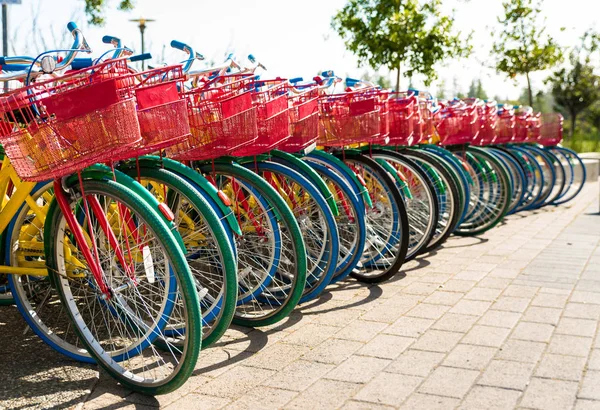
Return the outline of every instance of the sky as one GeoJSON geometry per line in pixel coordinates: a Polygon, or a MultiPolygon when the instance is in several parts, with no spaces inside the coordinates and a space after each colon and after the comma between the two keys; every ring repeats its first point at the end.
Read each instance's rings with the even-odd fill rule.
{"type": "MultiPolygon", "coordinates": [[[[155,62],[176,63],[186,56],[168,45],[174,38],[188,44],[212,61],[221,62],[227,53],[232,52],[241,57],[251,53],[265,65],[272,76],[310,78],[322,70],[333,69],[338,76],[359,77],[370,68],[359,66],[356,58],[345,49],[343,42],[330,27],[331,17],[344,6],[346,0],[233,0],[223,1],[191,0],[134,0],[135,10],[125,12],[116,10],[119,0],[107,0],[106,23],[103,27],[88,27],[83,11],[83,0],[22,0],[22,5],[9,5],[9,54],[32,54],[37,50],[58,46],[65,37],[67,22],[72,18],[78,23],[96,56],[109,48],[100,41],[104,34],[120,37],[125,44],[141,53],[139,28],[128,19],[143,17],[157,20],[148,24],[146,31],[146,51],[152,52],[155,62]],[[35,24],[37,35],[31,36],[35,24]]],[[[501,0],[444,0],[443,5],[445,12],[454,16],[455,29],[464,33],[473,32],[473,52],[471,57],[457,61],[450,61],[438,67],[439,79],[427,88],[437,94],[443,80],[447,98],[455,91],[467,92],[472,79],[480,79],[488,95],[508,99],[516,99],[525,85],[525,78],[517,78],[518,84],[495,72],[490,52],[493,39],[490,34],[498,27],[497,18],[502,11],[501,0]]],[[[547,20],[548,31],[562,46],[574,46],[583,32],[590,27],[600,30],[600,3],[596,0],[545,0],[543,13],[547,20]]],[[[544,88],[543,80],[549,73],[541,72],[532,75],[533,90],[544,88]]],[[[415,88],[425,88],[421,78],[413,78],[415,88]]],[[[383,68],[378,73],[396,79],[383,68]]],[[[409,79],[403,78],[401,83],[406,87],[409,79]]]]}

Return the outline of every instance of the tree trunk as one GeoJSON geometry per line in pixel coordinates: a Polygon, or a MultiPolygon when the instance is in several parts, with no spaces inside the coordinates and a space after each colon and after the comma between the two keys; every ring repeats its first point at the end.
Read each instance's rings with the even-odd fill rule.
{"type": "Polygon", "coordinates": [[[571,127],[569,131],[569,136],[572,141],[574,135],[576,124],[577,113],[573,112],[571,112],[571,127]]]}
{"type": "Polygon", "coordinates": [[[396,87],[396,92],[399,92],[400,88],[400,82],[401,70],[401,66],[399,63],[397,70],[396,87]]]}
{"type": "Polygon", "coordinates": [[[529,106],[533,108],[533,96],[529,74],[527,71],[526,75],[528,90],[528,92],[529,106]]]}

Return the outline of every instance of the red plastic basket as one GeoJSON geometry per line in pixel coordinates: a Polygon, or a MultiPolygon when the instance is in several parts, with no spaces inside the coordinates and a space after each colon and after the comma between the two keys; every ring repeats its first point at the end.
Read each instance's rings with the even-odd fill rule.
{"type": "Polygon", "coordinates": [[[440,137],[440,141],[442,145],[453,145],[470,143],[478,135],[480,126],[478,119],[477,107],[475,103],[455,102],[453,104],[442,109],[440,116],[436,125],[438,133],[440,137]]]}
{"type": "Polygon", "coordinates": [[[41,181],[71,174],[92,164],[113,159],[116,152],[122,152],[124,147],[130,147],[140,141],[141,137],[136,111],[133,82],[127,71],[126,60],[110,60],[86,69],[74,72],[60,78],[43,81],[5,94],[0,97],[0,138],[5,151],[19,176],[27,181],[41,181]]]}
{"type": "Polygon", "coordinates": [[[525,110],[519,110],[515,115],[515,134],[512,141],[518,143],[527,141],[529,137],[530,133],[529,129],[530,127],[530,117],[532,112],[525,110]]]}
{"type": "Polygon", "coordinates": [[[541,112],[531,114],[528,120],[527,126],[528,124],[527,142],[537,142],[541,135],[541,127],[542,123],[541,112]]]}
{"type": "Polygon", "coordinates": [[[421,122],[419,110],[419,102],[417,98],[413,93],[407,92],[400,92],[396,93],[392,93],[389,102],[389,145],[412,145],[415,141],[415,129],[421,126],[421,122]]]}
{"type": "Polygon", "coordinates": [[[434,99],[428,94],[423,95],[421,91],[418,100],[419,107],[417,120],[415,119],[413,145],[429,142],[436,132],[435,125],[438,111],[434,110],[434,99]]]}
{"type": "Polygon", "coordinates": [[[496,136],[493,142],[495,144],[504,144],[512,141],[515,135],[515,121],[514,109],[510,107],[502,107],[498,112],[498,121],[496,131],[496,136]]]}
{"type": "Polygon", "coordinates": [[[563,116],[558,113],[546,113],[542,114],[541,121],[541,134],[538,140],[539,143],[545,146],[555,146],[561,143],[563,136],[563,116]]]}
{"type": "Polygon", "coordinates": [[[166,148],[166,155],[182,160],[201,160],[212,159],[229,154],[233,151],[255,141],[258,136],[256,107],[253,103],[251,92],[254,88],[254,76],[236,74],[217,77],[190,91],[183,93],[187,103],[191,136],[183,142],[166,148]]]}
{"type": "Polygon", "coordinates": [[[482,103],[478,105],[478,109],[480,129],[478,135],[473,140],[471,144],[483,146],[492,144],[495,140],[498,126],[498,109],[496,101],[487,101],[489,102],[482,103]]]}
{"type": "Polygon", "coordinates": [[[315,86],[308,88],[297,94],[292,93],[289,98],[290,104],[290,108],[289,112],[291,129],[291,137],[278,145],[277,148],[283,151],[292,153],[302,151],[316,142],[319,136],[319,123],[318,88],[315,86]]]}
{"type": "Polygon", "coordinates": [[[187,104],[180,94],[179,90],[183,89],[184,76],[181,65],[176,65],[153,69],[140,73],[132,74],[134,84],[138,118],[142,139],[135,147],[126,149],[117,156],[122,159],[151,153],[183,141],[190,136],[190,128],[188,120],[187,104]]]}
{"type": "Polygon", "coordinates": [[[256,108],[257,117],[258,137],[253,143],[233,152],[232,155],[237,156],[252,156],[262,154],[271,150],[283,141],[287,140],[290,136],[290,122],[287,81],[279,79],[274,80],[263,80],[255,82],[255,88],[252,93],[253,103],[256,108]]]}
{"type": "Polygon", "coordinates": [[[381,113],[385,111],[388,93],[374,88],[340,94],[324,95],[319,98],[320,122],[319,144],[325,146],[344,146],[359,143],[376,141],[386,127],[381,125],[381,113]]]}

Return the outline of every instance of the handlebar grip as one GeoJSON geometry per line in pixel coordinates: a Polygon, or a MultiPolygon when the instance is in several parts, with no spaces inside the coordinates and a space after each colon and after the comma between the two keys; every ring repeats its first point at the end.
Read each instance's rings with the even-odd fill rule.
{"type": "Polygon", "coordinates": [[[345,82],[348,87],[351,87],[355,85],[360,82],[362,81],[360,80],[351,78],[347,77],[349,78],[346,78],[345,82]]]}
{"type": "Polygon", "coordinates": [[[333,70],[325,70],[327,71],[323,71],[320,75],[323,77],[333,77],[335,75],[333,70]]]}
{"type": "Polygon", "coordinates": [[[106,44],[112,44],[113,41],[117,43],[120,43],[120,39],[116,37],[108,35],[106,35],[102,37],[102,42],[106,44]]]}
{"type": "Polygon", "coordinates": [[[256,61],[256,59],[253,54],[249,54],[248,57],[247,57],[250,62],[254,64],[256,61]]]}
{"type": "Polygon", "coordinates": [[[229,60],[233,60],[234,55],[233,53],[229,53],[226,58],[225,61],[229,60]]]}
{"type": "Polygon", "coordinates": [[[6,64],[6,60],[4,56],[1,56],[0,59],[0,65],[4,65],[6,64]]]}
{"type": "Polygon", "coordinates": [[[76,29],[77,31],[78,27],[76,23],[71,21],[67,24],[67,28],[72,34],[76,29]]]}
{"type": "Polygon", "coordinates": [[[178,49],[182,51],[187,51],[192,48],[190,47],[184,43],[176,40],[172,40],[170,44],[172,48],[178,49]]]}
{"type": "Polygon", "coordinates": [[[145,54],[136,55],[129,58],[130,61],[133,62],[151,59],[152,57],[151,53],[143,53],[145,54]]]}
{"type": "Polygon", "coordinates": [[[293,84],[303,81],[303,77],[298,77],[290,79],[289,78],[289,82],[293,84]]]}
{"type": "Polygon", "coordinates": [[[72,61],[71,66],[73,70],[78,70],[86,68],[92,66],[93,62],[92,58],[76,58],[72,61]]]}

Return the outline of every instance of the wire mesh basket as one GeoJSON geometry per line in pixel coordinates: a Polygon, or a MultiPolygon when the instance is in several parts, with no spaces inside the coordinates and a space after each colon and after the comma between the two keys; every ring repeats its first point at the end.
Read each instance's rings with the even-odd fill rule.
{"type": "Polygon", "coordinates": [[[478,105],[478,111],[480,128],[477,136],[473,140],[471,144],[483,146],[492,144],[495,140],[498,126],[498,109],[496,101],[487,101],[478,105]]]}
{"type": "Polygon", "coordinates": [[[558,113],[546,113],[541,115],[541,123],[540,136],[538,140],[539,143],[545,146],[555,146],[561,143],[563,136],[563,116],[558,113]]]}
{"type": "Polygon", "coordinates": [[[187,139],[166,149],[166,155],[181,160],[201,160],[212,159],[229,154],[235,150],[254,142],[258,136],[256,107],[253,103],[252,92],[255,80],[253,76],[240,74],[217,76],[198,87],[183,93],[188,109],[188,116],[191,134],[187,139]]]}
{"type": "Polygon", "coordinates": [[[512,107],[504,106],[499,108],[498,113],[498,119],[496,131],[496,136],[493,142],[495,144],[503,144],[508,143],[514,139],[515,133],[516,120],[515,119],[514,110],[512,107]]]}
{"type": "Polygon", "coordinates": [[[132,74],[135,90],[135,95],[137,106],[137,113],[142,139],[133,149],[127,149],[118,156],[125,158],[151,153],[183,141],[191,135],[186,100],[179,94],[183,87],[184,76],[181,64],[153,69],[140,73],[132,74]]]}
{"type": "Polygon", "coordinates": [[[436,126],[440,139],[441,145],[456,145],[469,143],[478,135],[480,126],[478,119],[477,107],[475,103],[462,101],[464,102],[454,102],[450,105],[442,109],[438,120],[436,126]]]}
{"type": "Polygon", "coordinates": [[[319,99],[320,121],[320,130],[318,144],[325,146],[343,146],[360,143],[374,142],[387,128],[381,125],[382,114],[387,108],[387,92],[372,88],[362,90],[330,95],[322,95],[319,99]]]}
{"type": "Polygon", "coordinates": [[[287,81],[279,79],[274,80],[264,80],[256,81],[252,93],[253,104],[256,108],[257,120],[258,136],[253,143],[233,152],[232,155],[239,156],[252,156],[266,153],[290,137],[290,122],[287,81]]]}
{"type": "Polygon", "coordinates": [[[419,102],[416,96],[410,92],[399,92],[392,93],[389,102],[389,145],[412,145],[415,141],[415,129],[421,126],[421,120],[419,110],[419,102]]]}
{"type": "Polygon", "coordinates": [[[19,177],[29,181],[41,181],[71,174],[95,163],[108,161],[125,148],[133,146],[142,139],[137,116],[133,80],[129,75],[125,59],[107,61],[61,77],[43,81],[3,94],[0,98],[0,140],[19,177]]]}
{"type": "Polygon", "coordinates": [[[289,98],[290,104],[289,116],[290,118],[290,129],[291,137],[278,145],[277,148],[283,151],[292,153],[301,151],[307,148],[316,142],[319,136],[319,110],[318,99],[319,95],[317,86],[311,86],[304,89],[299,93],[292,93],[289,98]]]}

